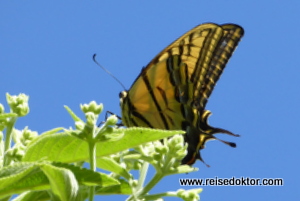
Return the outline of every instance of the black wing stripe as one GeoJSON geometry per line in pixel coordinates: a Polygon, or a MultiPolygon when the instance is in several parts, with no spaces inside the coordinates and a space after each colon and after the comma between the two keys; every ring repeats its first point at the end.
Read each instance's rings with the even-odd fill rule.
{"type": "Polygon", "coordinates": [[[140,126],[136,121],[135,119],[134,116],[135,117],[140,119],[142,121],[149,127],[152,128],[154,128],[150,122],[141,114],[137,112],[137,110],[132,103],[129,97],[128,95],[124,100],[122,110],[125,110],[125,107],[128,106],[128,110],[132,111],[131,112],[132,117],[128,115],[123,115],[122,119],[123,117],[125,124],[126,125],[130,125],[132,124],[137,127],[140,126]]]}
{"type": "Polygon", "coordinates": [[[166,130],[167,129],[168,131],[169,127],[169,126],[167,122],[166,118],[163,113],[158,101],[157,100],[154,93],[152,89],[152,87],[149,81],[149,79],[147,75],[148,74],[142,74],[143,81],[144,81],[148,90],[149,94],[150,94],[153,101],[155,105],[159,115],[160,115],[162,122],[166,130]]]}

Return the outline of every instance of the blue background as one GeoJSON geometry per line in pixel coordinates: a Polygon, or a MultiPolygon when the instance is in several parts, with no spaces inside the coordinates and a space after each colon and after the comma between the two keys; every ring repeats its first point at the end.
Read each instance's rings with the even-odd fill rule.
{"type": "MultiPolygon", "coordinates": [[[[16,94],[25,93],[30,96],[30,114],[18,121],[17,128],[22,129],[26,126],[41,133],[52,128],[61,126],[66,127],[73,126],[73,122],[63,107],[67,105],[83,117],[78,105],[93,100],[104,103],[105,109],[120,114],[118,93],[124,89],[92,61],[92,55],[96,52],[98,61],[116,76],[128,89],[140,71],[153,57],[174,40],[195,26],[204,22],[225,23],[235,23],[244,27],[245,35],[228,64],[206,107],[214,113],[210,118],[210,124],[240,134],[240,138],[218,135],[222,139],[234,141],[238,144],[236,150],[216,141],[207,143],[206,149],[202,151],[202,156],[211,167],[207,168],[203,163],[198,162],[194,165],[200,168],[199,172],[165,178],[152,192],[158,192],[180,189],[178,178],[212,178],[216,176],[222,178],[240,177],[265,178],[284,178],[284,186],[270,187],[255,186],[251,187],[231,187],[217,186],[203,187],[200,200],[241,200],[245,201],[262,200],[296,200],[300,199],[299,182],[299,112],[300,39],[300,1],[294,0],[289,1],[269,0],[262,1],[254,0],[239,1],[235,0],[187,1],[68,1],[6,1],[2,0],[0,7],[0,102],[5,103],[5,93],[16,94]]],[[[96,198],[108,199],[125,200],[126,196],[109,196],[96,198]]],[[[165,200],[180,200],[169,198],[165,200]]]]}

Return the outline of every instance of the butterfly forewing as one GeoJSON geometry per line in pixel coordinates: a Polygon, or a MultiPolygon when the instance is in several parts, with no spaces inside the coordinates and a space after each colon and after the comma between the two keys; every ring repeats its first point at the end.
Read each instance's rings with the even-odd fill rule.
{"type": "Polygon", "coordinates": [[[184,120],[181,114],[180,109],[181,103],[174,99],[175,95],[174,85],[170,81],[166,82],[169,76],[166,61],[162,61],[140,75],[133,86],[128,92],[126,99],[123,100],[122,109],[122,116],[124,122],[126,126],[137,126],[157,128],[162,129],[166,129],[181,130],[181,121],[184,120]]]}
{"type": "Polygon", "coordinates": [[[182,163],[192,164],[197,159],[202,160],[199,152],[204,146],[206,141],[214,138],[213,134],[220,132],[231,133],[228,131],[211,127],[207,123],[207,119],[210,113],[204,110],[206,102],[210,95],[215,84],[219,78],[227,62],[234,50],[243,34],[243,30],[240,26],[232,24],[220,25],[210,23],[200,25],[189,31],[159,53],[141,72],[131,87],[127,92],[122,92],[121,100],[122,118],[124,125],[130,127],[130,126],[149,127],[161,129],[178,130],[186,130],[185,140],[188,144],[188,153],[182,163]]]}

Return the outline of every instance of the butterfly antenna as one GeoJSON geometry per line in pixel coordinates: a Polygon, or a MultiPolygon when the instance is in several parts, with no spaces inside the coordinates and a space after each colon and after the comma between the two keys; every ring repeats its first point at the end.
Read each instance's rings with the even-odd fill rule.
{"type": "Polygon", "coordinates": [[[94,54],[93,57],[93,61],[100,67],[108,74],[113,78],[122,86],[125,91],[126,89],[124,85],[123,85],[119,79],[118,79],[110,72],[100,64],[97,62],[96,58],[96,54],[94,54]]]}

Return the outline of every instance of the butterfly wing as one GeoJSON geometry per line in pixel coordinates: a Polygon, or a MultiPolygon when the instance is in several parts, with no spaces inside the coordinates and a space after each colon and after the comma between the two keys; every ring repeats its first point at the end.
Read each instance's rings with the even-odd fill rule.
{"type": "Polygon", "coordinates": [[[222,30],[223,30],[223,34],[219,41],[217,46],[214,51],[213,54],[212,60],[210,62],[208,70],[206,73],[204,82],[203,82],[199,92],[199,97],[198,95],[200,106],[204,108],[209,97],[215,85],[223,71],[224,68],[239,42],[244,33],[244,30],[240,26],[233,24],[226,24],[221,26],[222,30]]]}
{"type": "Polygon", "coordinates": [[[124,91],[120,94],[123,124],[129,127],[133,126],[146,127],[171,130],[185,130],[187,133],[184,140],[188,143],[188,153],[182,163],[193,164],[197,158],[201,160],[199,150],[203,148],[206,141],[215,138],[213,134],[217,132],[228,132],[228,131],[211,127],[207,123],[207,119],[210,113],[204,110],[205,105],[212,90],[233,51],[243,34],[243,30],[240,26],[232,24],[218,25],[210,23],[200,25],[191,30],[175,41],[156,56],[141,72],[131,87],[129,91],[124,91]]]}

